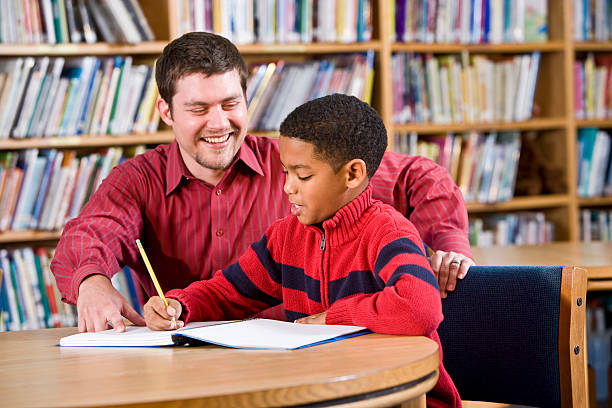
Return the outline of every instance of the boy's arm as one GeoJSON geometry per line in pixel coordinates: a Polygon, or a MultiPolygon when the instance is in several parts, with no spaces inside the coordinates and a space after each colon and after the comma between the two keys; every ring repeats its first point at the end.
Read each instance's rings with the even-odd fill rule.
{"type": "Polygon", "coordinates": [[[392,152],[386,152],[378,170],[371,181],[374,197],[393,206],[413,223],[423,240],[435,253],[430,260],[432,269],[438,280],[442,297],[446,297],[446,292],[454,290],[457,280],[464,277],[469,267],[474,264],[468,238],[469,229],[467,211],[461,192],[446,169],[424,157],[403,155],[392,152]]]}
{"type": "Polygon", "coordinates": [[[402,234],[403,236],[396,235],[393,239],[385,240],[378,249],[373,271],[385,285],[383,290],[375,293],[354,295],[337,301],[327,310],[326,324],[343,324],[365,326],[375,332],[391,334],[420,335],[427,335],[436,330],[443,317],[437,281],[431,270],[418,236],[402,234]]]}
{"type": "Polygon", "coordinates": [[[371,181],[374,198],[378,199],[393,206],[413,223],[425,243],[434,250],[453,251],[472,258],[468,237],[469,229],[467,211],[461,192],[446,169],[426,158],[418,156],[408,156],[392,152],[386,152],[377,171],[371,181]]]}
{"type": "Polygon", "coordinates": [[[222,270],[215,272],[211,279],[194,282],[184,289],[175,289],[170,291],[165,295],[179,301],[183,306],[182,318],[185,322],[236,319],[243,319],[282,302],[282,289],[278,265],[272,258],[272,248],[268,242],[267,237],[274,228],[274,223],[261,240],[252,244],[237,262],[222,270]]]}

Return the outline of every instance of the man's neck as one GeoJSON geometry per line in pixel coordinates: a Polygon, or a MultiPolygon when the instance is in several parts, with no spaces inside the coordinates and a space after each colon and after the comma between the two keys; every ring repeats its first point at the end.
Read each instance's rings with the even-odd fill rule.
{"type": "Polygon", "coordinates": [[[185,154],[181,150],[181,156],[185,165],[191,174],[196,178],[210,185],[215,186],[221,181],[225,174],[228,169],[211,169],[203,166],[198,163],[191,157],[185,154]]]}

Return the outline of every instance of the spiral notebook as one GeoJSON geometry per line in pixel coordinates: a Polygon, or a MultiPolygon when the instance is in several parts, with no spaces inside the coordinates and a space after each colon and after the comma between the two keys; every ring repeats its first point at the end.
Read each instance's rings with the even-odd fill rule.
{"type": "Polygon", "coordinates": [[[193,322],[180,329],[171,331],[154,331],[145,327],[127,326],[125,333],[118,333],[111,329],[104,331],[92,333],[81,333],[61,338],[58,346],[65,347],[151,347],[184,345],[193,346],[211,344],[234,348],[282,350],[293,350],[364,334],[371,332],[364,327],[341,325],[317,325],[301,324],[265,319],[249,319],[234,321],[193,322]]]}

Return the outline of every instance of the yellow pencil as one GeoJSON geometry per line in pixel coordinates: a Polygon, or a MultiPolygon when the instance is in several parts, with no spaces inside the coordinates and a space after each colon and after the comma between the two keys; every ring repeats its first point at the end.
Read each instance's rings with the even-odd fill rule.
{"type": "Polygon", "coordinates": [[[151,266],[147,256],[141,243],[137,238],[136,243],[152,280],[158,294],[163,301],[166,307],[168,307],[168,303],[164,295],[157,279],[151,266]]]}

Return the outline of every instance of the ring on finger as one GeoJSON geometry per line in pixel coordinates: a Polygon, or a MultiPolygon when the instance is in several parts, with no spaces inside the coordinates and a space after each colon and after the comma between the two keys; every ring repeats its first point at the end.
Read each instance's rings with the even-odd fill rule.
{"type": "Polygon", "coordinates": [[[453,260],[449,263],[452,264],[456,264],[460,265],[461,263],[461,261],[454,259],[456,260],[453,260]]]}

